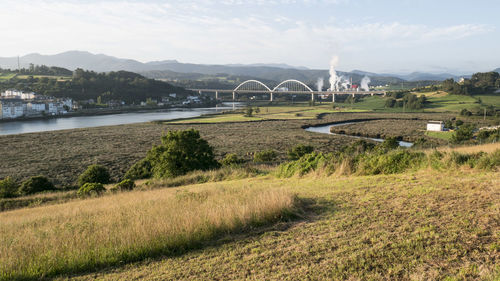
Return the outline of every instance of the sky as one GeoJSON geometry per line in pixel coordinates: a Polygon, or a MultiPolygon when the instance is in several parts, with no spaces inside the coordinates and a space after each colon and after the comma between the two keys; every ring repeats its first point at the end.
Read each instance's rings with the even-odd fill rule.
{"type": "Polygon", "coordinates": [[[447,72],[458,74],[492,70],[500,66],[500,1],[496,0],[315,0],[176,0],[164,1],[110,0],[64,1],[42,0],[0,0],[0,57],[10,57],[32,53],[53,54],[71,50],[77,50],[139,60],[143,62],[173,59],[188,63],[221,64],[281,63],[318,69],[327,69],[332,56],[339,56],[338,69],[345,71],[358,70],[383,73],[406,73],[417,71],[438,73],[447,72]]]}

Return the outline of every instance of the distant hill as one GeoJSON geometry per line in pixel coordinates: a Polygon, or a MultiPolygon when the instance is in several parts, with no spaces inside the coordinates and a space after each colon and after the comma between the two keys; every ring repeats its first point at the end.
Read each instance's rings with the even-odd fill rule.
{"type": "Polygon", "coordinates": [[[498,68],[492,71],[496,72],[500,73],[500,68],[498,68]]]}
{"type": "MultiPolygon", "coordinates": [[[[119,71],[121,70],[139,73],[151,78],[162,79],[196,79],[201,75],[215,75],[222,74],[238,76],[253,77],[257,79],[264,79],[276,81],[282,81],[286,79],[296,79],[311,84],[316,83],[317,79],[322,77],[326,80],[329,76],[328,70],[308,69],[304,67],[296,67],[284,64],[259,64],[243,65],[239,64],[225,65],[207,65],[201,64],[181,63],[175,60],[155,61],[144,63],[135,60],[118,58],[102,54],[94,54],[83,51],[69,51],[63,53],[52,55],[30,54],[19,58],[21,67],[29,68],[29,64],[53,66],[61,67],[73,70],[77,68],[99,72],[119,71]]],[[[354,83],[359,83],[363,76],[368,74],[372,79],[372,85],[382,85],[392,83],[398,83],[407,79],[395,76],[371,73],[361,71],[345,72],[340,71],[339,74],[352,78],[354,83]]],[[[17,57],[12,57],[8,58],[0,58],[0,67],[13,69],[17,68],[17,57]]]]}
{"type": "Polygon", "coordinates": [[[422,80],[431,81],[441,81],[452,78],[452,79],[457,80],[461,78],[462,77],[469,77],[472,75],[456,75],[447,73],[443,73],[437,74],[432,73],[416,72],[412,72],[414,73],[406,74],[386,74],[384,75],[394,76],[411,82],[418,81],[424,81],[422,80]]]}

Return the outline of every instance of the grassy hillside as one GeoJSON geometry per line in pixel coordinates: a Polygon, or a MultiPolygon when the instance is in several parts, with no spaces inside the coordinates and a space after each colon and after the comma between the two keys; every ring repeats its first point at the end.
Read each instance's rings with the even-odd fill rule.
{"type": "Polygon", "coordinates": [[[494,280],[500,277],[500,245],[499,204],[500,200],[499,173],[476,173],[468,171],[452,172],[423,172],[386,176],[347,177],[343,178],[310,176],[285,180],[263,178],[227,183],[222,186],[244,186],[248,184],[266,187],[282,186],[315,203],[314,210],[307,219],[287,224],[281,224],[265,231],[258,231],[239,236],[228,236],[208,245],[203,249],[180,256],[147,261],[77,277],[77,281],[98,278],[103,280],[132,279],[174,279],[178,280],[203,279],[286,279],[303,280],[307,279],[354,280],[467,280],[475,279],[494,280]]]}
{"type": "MultiPolygon", "coordinates": [[[[3,278],[34,278],[45,275],[82,280],[98,279],[105,280],[139,279],[150,280],[262,279],[405,280],[496,280],[500,277],[500,171],[496,168],[483,170],[471,168],[450,153],[453,169],[435,168],[426,165],[399,174],[370,176],[329,174],[320,169],[300,177],[278,178],[272,174],[241,179],[171,188],[128,192],[37,208],[0,213],[0,251],[5,254],[0,257],[0,273],[3,278]],[[80,272],[84,275],[71,275],[80,272]]],[[[498,150],[498,143],[472,149],[498,150]]]]}

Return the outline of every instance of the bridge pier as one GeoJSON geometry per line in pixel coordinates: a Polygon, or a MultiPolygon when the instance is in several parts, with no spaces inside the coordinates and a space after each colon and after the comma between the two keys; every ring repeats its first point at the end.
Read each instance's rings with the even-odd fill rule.
{"type": "Polygon", "coordinates": [[[233,101],[235,101],[236,97],[236,92],[233,91],[233,101]]]}
{"type": "Polygon", "coordinates": [[[374,94],[372,92],[371,94],[372,98],[374,94]]]}
{"type": "Polygon", "coordinates": [[[198,93],[201,97],[202,92],[200,89],[198,92],[198,93]]]}
{"type": "Polygon", "coordinates": [[[311,93],[311,101],[314,101],[315,100],[314,95],[314,93],[311,93]]]}
{"type": "Polygon", "coordinates": [[[355,97],[355,93],[352,93],[352,97],[354,98],[355,97]]]}
{"type": "Polygon", "coordinates": [[[336,94],[332,93],[332,103],[335,103],[335,95],[336,94]]]}
{"type": "Polygon", "coordinates": [[[273,92],[270,92],[270,100],[272,103],[273,99],[273,92]]]}
{"type": "Polygon", "coordinates": [[[218,91],[215,91],[215,99],[218,100],[219,99],[218,96],[218,91]]]}

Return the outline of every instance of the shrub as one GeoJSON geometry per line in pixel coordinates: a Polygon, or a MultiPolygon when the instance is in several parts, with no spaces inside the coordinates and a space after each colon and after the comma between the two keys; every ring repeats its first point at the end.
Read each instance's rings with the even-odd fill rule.
{"type": "Polygon", "coordinates": [[[309,145],[299,144],[288,151],[288,156],[289,160],[297,160],[303,156],[307,154],[311,153],[314,151],[314,147],[309,145]]]}
{"type": "Polygon", "coordinates": [[[219,167],[219,163],[215,160],[213,150],[206,140],[202,139],[198,131],[193,129],[181,131],[169,131],[166,135],[162,137],[162,144],[154,147],[147,153],[147,158],[151,164],[153,176],[158,178],[173,177],[186,174],[188,172],[195,170],[207,170],[219,167]]]}
{"type": "Polygon", "coordinates": [[[391,150],[395,149],[399,147],[399,143],[396,137],[390,137],[386,139],[380,144],[379,143],[379,147],[386,150],[391,150]]]}
{"type": "Polygon", "coordinates": [[[129,179],[125,179],[114,186],[113,188],[119,190],[131,190],[135,188],[136,186],[134,181],[129,179]]]}
{"type": "Polygon", "coordinates": [[[269,150],[259,151],[261,152],[256,152],[254,155],[254,162],[270,162],[274,161],[277,157],[277,153],[274,150],[270,149],[269,150]]]}
{"type": "Polygon", "coordinates": [[[487,154],[482,155],[477,161],[477,163],[476,168],[488,170],[491,170],[500,167],[500,149],[496,149],[493,153],[487,154]]]}
{"type": "Polygon", "coordinates": [[[414,152],[406,150],[401,150],[397,149],[383,154],[371,153],[365,154],[360,160],[357,169],[357,173],[364,175],[387,174],[401,173],[411,168],[416,169],[421,167],[424,159],[425,159],[425,154],[421,152],[414,152]]]}
{"type": "Polygon", "coordinates": [[[322,165],[323,165],[327,162],[329,157],[326,156],[322,153],[318,153],[312,152],[312,153],[304,155],[299,159],[297,160],[282,164],[279,166],[277,174],[280,177],[290,177],[296,174],[301,176],[317,169],[322,165]]]}
{"type": "Polygon", "coordinates": [[[82,173],[79,177],[78,182],[80,186],[84,185],[86,183],[99,183],[106,184],[110,182],[110,175],[107,169],[103,166],[95,164],[88,167],[87,170],[82,173]]]}
{"type": "Polygon", "coordinates": [[[124,177],[126,179],[134,180],[141,179],[151,178],[152,176],[152,166],[150,161],[146,158],[144,158],[135,163],[126,173],[124,177]]]}
{"type": "Polygon", "coordinates": [[[461,143],[472,139],[474,130],[474,126],[470,124],[465,124],[455,131],[456,132],[452,135],[451,140],[454,143],[461,143]]]}
{"type": "Polygon", "coordinates": [[[233,166],[238,165],[244,162],[243,161],[243,160],[239,158],[238,157],[237,155],[233,153],[230,153],[225,156],[225,157],[221,162],[222,165],[225,166],[233,166]]]}
{"type": "Polygon", "coordinates": [[[105,191],[106,190],[103,185],[104,184],[98,183],[90,183],[90,182],[82,185],[77,192],[77,195],[81,196],[98,195],[105,191]]]}
{"type": "Polygon", "coordinates": [[[464,109],[461,110],[460,115],[463,116],[471,116],[472,114],[473,113],[468,110],[464,108],[464,109]]]}
{"type": "Polygon", "coordinates": [[[0,198],[11,198],[16,196],[18,191],[19,185],[10,177],[8,177],[0,181],[0,198]]]}
{"type": "Polygon", "coordinates": [[[252,107],[248,107],[245,109],[245,113],[244,116],[247,117],[252,117],[253,115],[253,109],[252,107]]]}
{"type": "Polygon", "coordinates": [[[19,188],[19,193],[22,195],[27,195],[36,193],[55,189],[54,185],[47,178],[43,176],[35,176],[23,182],[19,188]]]}

